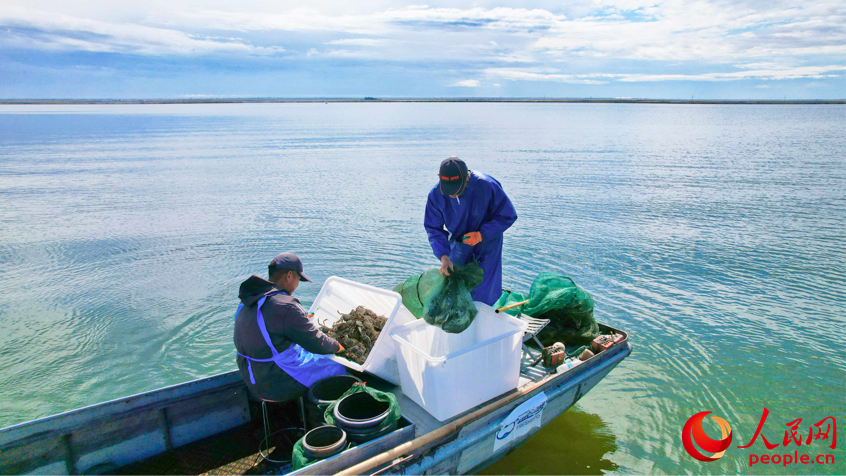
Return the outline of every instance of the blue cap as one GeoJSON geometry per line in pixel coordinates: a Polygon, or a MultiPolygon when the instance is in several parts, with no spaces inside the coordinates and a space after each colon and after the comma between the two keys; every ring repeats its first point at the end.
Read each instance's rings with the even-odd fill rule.
{"type": "Polygon", "coordinates": [[[286,252],[278,255],[274,258],[268,266],[269,275],[271,275],[277,271],[284,270],[296,271],[300,276],[301,280],[309,282],[313,281],[303,273],[303,265],[299,257],[295,254],[286,252]]]}

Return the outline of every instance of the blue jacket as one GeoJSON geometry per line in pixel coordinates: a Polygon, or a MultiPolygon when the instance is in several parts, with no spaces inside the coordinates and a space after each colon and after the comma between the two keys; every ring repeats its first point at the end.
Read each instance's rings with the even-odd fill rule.
{"type": "Polygon", "coordinates": [[[434,255],[439,259],[444,255],[448,255],[453,263],[459,265],[464,264],[474,257],[478,260],[485,272],[484,282],[473,291],[473,299],[491,305],[495,303],[502,293],[501,274],[502,233],[517,220],[517,214],[511,202],[498,181],[482,173],[470,171],[467,187],[458,198],[451,198],[441,194],[437,184],[429,193],[425,213],[424,224],[434,255]],[[483,240],[473,247],[456,241],[465,234],[479,230],[483,240]]]}

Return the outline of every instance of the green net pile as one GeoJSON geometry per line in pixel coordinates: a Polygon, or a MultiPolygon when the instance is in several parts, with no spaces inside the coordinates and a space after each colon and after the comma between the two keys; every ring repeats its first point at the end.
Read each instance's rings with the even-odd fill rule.
{"type": "MultiPolygon", "coordinates": [[[[324,412],[324,418],[327,425],[336,425],[336,421],[334,415],[334,409],[338,402],[345,397],[354,393],[361,392],[365,392],[372,396],[375,400],[389,403],[389,415],[382,421],[378,427],[379,431],[385,430],[390,427],[396,426],[401,417],[401,409],[396,398],[392,393],[384,392],[368,387],[363,383],[355,383],[351,388],[340,397],[329,405],[324,412]]],[[[318,461],[318,459],[310,457],[304,449],[302,444],[304,437],[295,443],[292,455],[292,461],[293,469],[297,470],[318,461]]]]}
{"type": "Polygon", "coordinates": [[[549,319],[550,323],[537,335],[544,344],[559,341],[586,344],[599,335],[599,328],[593,316],[594,302],[590,295],[570,278],[543,271],[535,278],[528,295],[518,292],[505,291],[493,307],[498,308],[529,299],[528,303],[505,312],[515,316],[521,312],[536,318],[549,319]]]}
{"type": "Polygon", "coordinates": [[[440,275],[438,268],[433,268],[419,275],[413,276],[393,289],[401,294],[404,306],[410,310],[416,317],[424,319],[428,324],[437,326],[449,333],[461,333],[474,321],[477,311],[470,292],[484,280],[484,271],[476,261],[460,266],[456,265],[449,276],[440,275]]]}
{"type": "Polygon", "coordinates": [[[352,387],[339,398],[326,408],[324,415],[325,421],[330,425],[335,425],[334,408],[340,400],[349,395],[359,392],[366,392],[377,401],[389,403],[389,414],[379,426],[380,430],[396,424],[401,419],[401,409],[394,394],[387,392],[383,392],[366,386],[366,383],[355,383],[352,387]]]}

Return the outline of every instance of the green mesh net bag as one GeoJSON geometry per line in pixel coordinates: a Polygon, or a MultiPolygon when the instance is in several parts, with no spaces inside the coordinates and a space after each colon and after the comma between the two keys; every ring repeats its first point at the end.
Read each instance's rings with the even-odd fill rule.
{"type": "Polygon", "coordinates": [[[515,315],[521,312],[536,318],[549,319],[550,323],[537,335],[544,344],[558,341],[582,344],[586,344],[599,335],[599,328],[593,316],[594,302],[591,296],[570,278],[543,271],[535,278],[527,297],[524,293],[505,291],[493,307],[498,308],[528,299],[528,303],[505,312],[515,315]]]}
{"type": "Polygon", "coordinates": [[[477,311],[470,292],[484,280],[484,271],[475,260],[460,266],[456,265],[449,276],[440,275],[439,268],[433,268],[419,275],[412,276],[402,283],[396,286],[393,290],[402,296],[402,303],[416,318],[423,318],[428,324],[437,326],[450,333],[461,333],[474,321],[477,311]]]}
{"type": "Polygon", "coordinates": [[[315,462],[321,460],[318,458],[314,458],[310,457],[303,447],[303,441],[305,437],[300,438],[295,444],[293,448],[292,457],[292,465],[294,470],[298,470],[315,462]]]}
{"type": "Polygon", "coordinates": [[[380,431],[397,425],[401,417],[401,409],[394,394],[387,392],[383,392],[366,386],[366,383],[355,383],[352,387],[339,398],[326,408],[324,415],[325,420],[328,425],[336,425],[336,420],[334,416],[334,409],[340,400],[349,395],[360,392],[365,392],[379,402],[387,402],[389,405],[389,415],[382,421],[378,427],[380,431]]]}
{"type": "Polygon", "coordinates": [[[455,266],[449,276],[445,276],[441,283],[430,294],[425,304],[423,319],[429,324],[440,327],[447,333],[460,333],[470,326],[475,318],[477,311],[470,292],[484,280],[484,271],[475,260],[465,265],[455,266]]]}
{"type": "Polygon", "coordinates": [[[401,295],[403,304],[415,317],[420,318],[424,317],[425,308],[425,304],[432,293],[443,281],[444,277],[440,273],[438,268],[432,268],[421,274],[413,276],[396,286],[393,290],[401,295]]]}

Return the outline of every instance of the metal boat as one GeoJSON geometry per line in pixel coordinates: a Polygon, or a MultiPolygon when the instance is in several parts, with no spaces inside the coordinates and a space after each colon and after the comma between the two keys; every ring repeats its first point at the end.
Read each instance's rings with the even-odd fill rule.
{"type": "MultiPolygon", "coordinates": [[[[600,325],[602,332],[612,331],[625,336],[622,341],[571,369],[536,364],[532,352],[523,354],[519,387],[443,422],[437,420],[403,394],[401,388],[370,375],[361,375],[370,386],[396,394],[402,411],[402,423],[396,431],[295,471],[288,465],[274,467],[256,466],[262,429],[260,414],[237,370],[99,404],[0,429],[0,474],[134,474],[267,473],[301,475],[317,474],[465,474],[479,471],[510,452],[581,399],[632,351],[626,332],[600,325]],[[531,414],[539,420],[527,433],[508,441],[509,423],[521,420],[513,411],[527,402],[540,400],[546,401],[531,414]]],[[[298,421],[300,408],[287,409],[292,421],[298,421]]]]}

